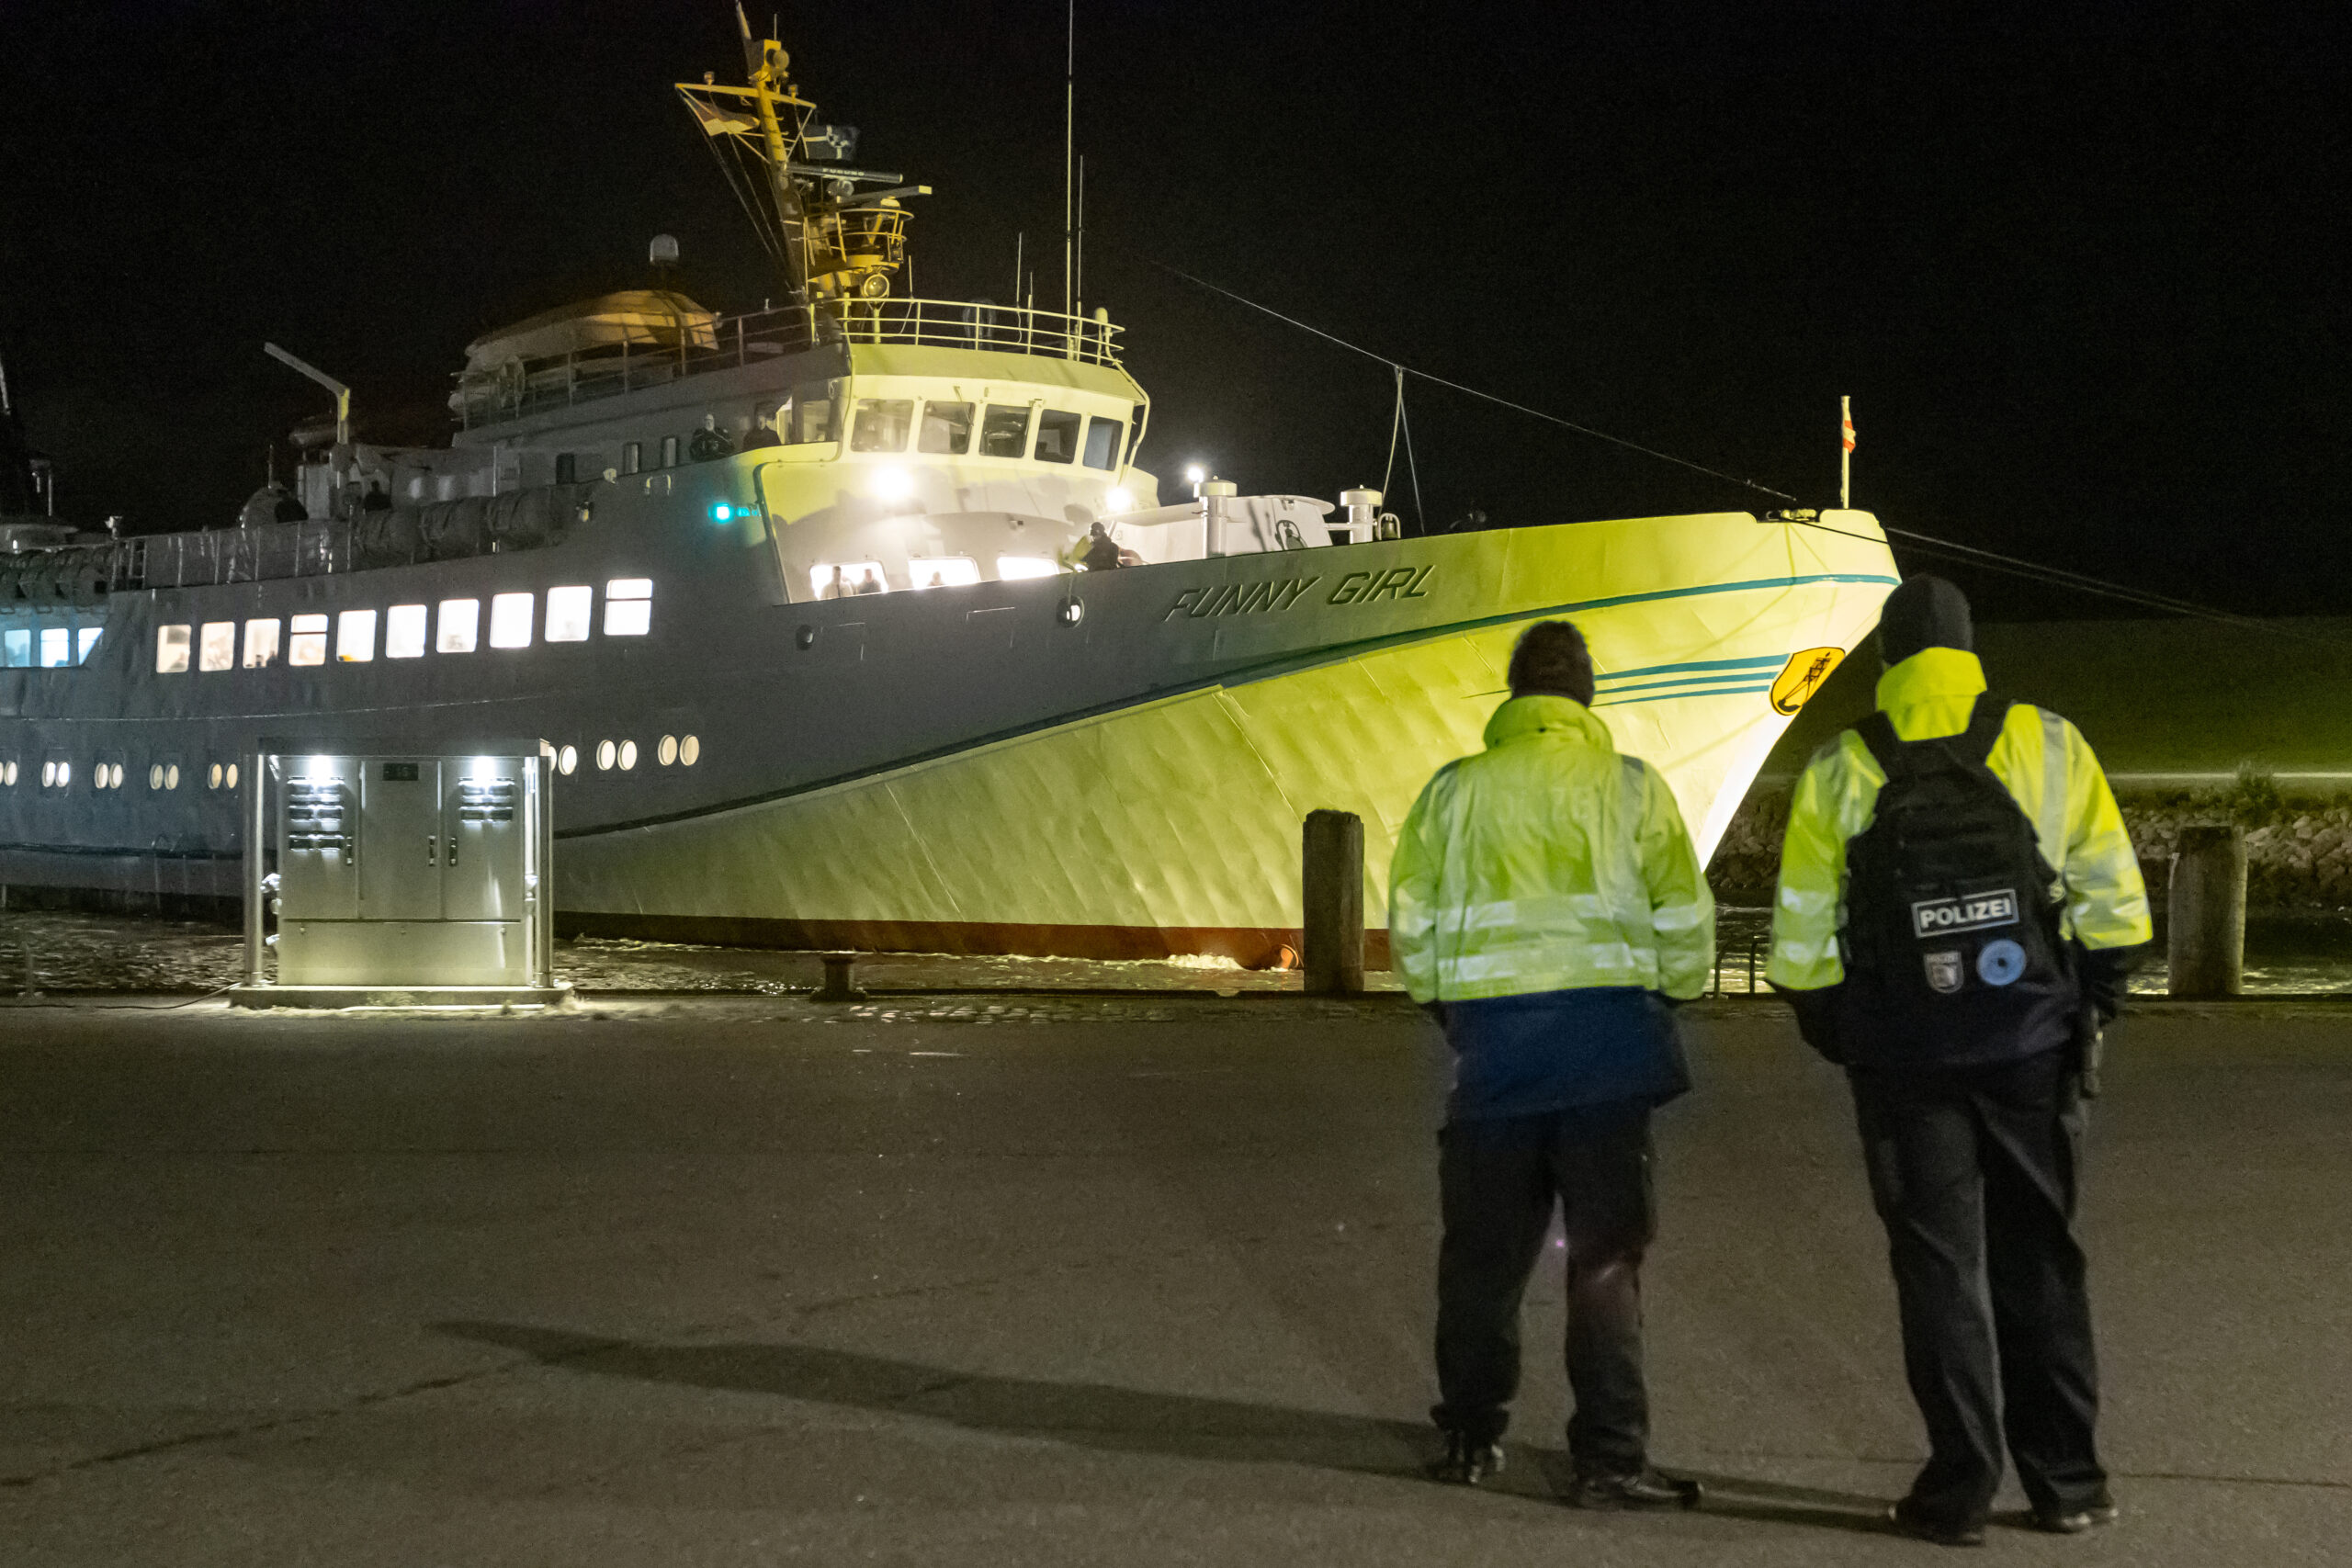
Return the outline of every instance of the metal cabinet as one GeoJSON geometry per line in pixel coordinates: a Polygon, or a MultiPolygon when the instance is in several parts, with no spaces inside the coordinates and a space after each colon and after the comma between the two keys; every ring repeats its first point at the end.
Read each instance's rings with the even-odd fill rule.
{"type": "Polygon", "coordinates": [[[276,985],[300,987],[547,987],[551,950],[548,916],[550,770],[542,747],[510,744],[481,752],[435,756],[387,749],[331,754],[266,744],[249,769],[254,787],[248,898],[249,981],[263,982],[264,951],[274,947],[276,985]],[[263,900],[278,923],[275,937],[264,935],[260,915],[263,900]]]}

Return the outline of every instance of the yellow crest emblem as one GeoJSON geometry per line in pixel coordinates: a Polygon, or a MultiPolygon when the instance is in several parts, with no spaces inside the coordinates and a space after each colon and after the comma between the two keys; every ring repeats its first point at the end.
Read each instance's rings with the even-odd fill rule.
{"type": "Polygon", "coordinates": [[[1832,646],[1804,650],[1792,655],[1770,688],[1770,703],[1777,712],[1790,716],[1797,713],[1814,696],[1845,656],[1845,650],[1832,646]]]}

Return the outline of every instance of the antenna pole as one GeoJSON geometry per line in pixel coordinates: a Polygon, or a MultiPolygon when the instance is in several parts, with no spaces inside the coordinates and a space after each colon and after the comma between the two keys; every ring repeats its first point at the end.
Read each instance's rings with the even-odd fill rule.
{"type": "Polygon", "coordinates": [[[1840,509],[1850,508],[1850,463],[1856,442],[1850,412],[1850,397],[1841,397],[1841,458],[1840,509]]]}
{"type": "Polygon", "coordinates": [[[1064,239],[1063,312],[1066,317],[1072,313],[1074,280],[1073,249],[1074,232],[1073,213],[1074,92],[1075,0],[1068,0],[1066,50],[1064,239]]]}
{"type": "Polygon", "coordinates": [[[1076,274],[1074,315],[1083,317],[1083,242],[1085,223],[1085,174],[1083,154],[1078,157],[1076,249],[1076,274]]]}

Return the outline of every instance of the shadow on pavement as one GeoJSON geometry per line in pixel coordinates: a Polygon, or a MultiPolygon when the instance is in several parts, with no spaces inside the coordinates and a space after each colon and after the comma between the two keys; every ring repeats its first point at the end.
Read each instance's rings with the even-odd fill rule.
{"type": "MultiPolygon", "coordinates": [[[[1280,1462],[1381,1476],[1419,1478],[1435,1446],[1431,1430],[1420,1424],[1082,1382],[1065,1382],[960,1372],[926,1364],[824,1348],[786,1344],[661,1345],[601,1337],[534,1325],[456,1320],[432,1325],[437,1333],[523,1353],[542,1364],[604,1375],[917,1416],[988,1432],[1031,1437],[1111,1451],[1234,1461],[1280,1462]]],[[[1878,1533],[1883,1499],[1724,1475],[1700,1474],[1709,1489],[1707,1513],[1759,1521],[1878,1533]]],[[[1506,1473],[1557,1475],[1566,1456],[1535,1450],[1532,1462],[1506,1473]]]]}

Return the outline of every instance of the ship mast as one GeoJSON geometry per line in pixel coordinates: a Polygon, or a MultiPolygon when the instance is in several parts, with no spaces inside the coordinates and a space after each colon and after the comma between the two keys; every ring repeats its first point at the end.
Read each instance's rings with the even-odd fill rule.
{"type": "MultiPolygon", "coordinates": [[[[775,208],[788,298],[796,304],[807,303],[806,220],[789,165],[791,146],[785,137],[776,109],[779,99],[805,108],[791,89],[787,73],[789,57],[776,39],[754,40],[741,3],[736,7],[750,85],[756,104],[766,165],[775,208]]],[[[796,116],[792,143],[797,143],[802,117],[796,116]]]]}

